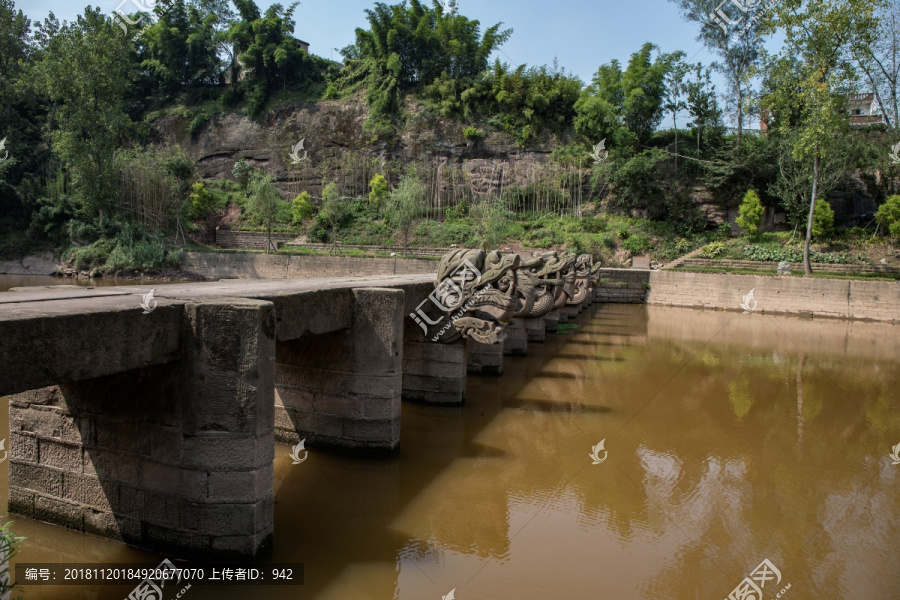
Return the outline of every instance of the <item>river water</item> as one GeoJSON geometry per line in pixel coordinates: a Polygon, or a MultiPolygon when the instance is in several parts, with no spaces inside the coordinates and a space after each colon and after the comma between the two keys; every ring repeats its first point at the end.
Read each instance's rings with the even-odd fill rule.
{"type": "MultiPolygon", "coordinates": [[[[392,459],[360,459],[310,451],[307,461],[293,466],[287,445],[275,447],[275,547],[268,561],[305,563],[305,585],[294,587],[191,587],[183,599],[255,598],[326,600],[386,599],[439,600],[453,589],[456,600],[556,599],[565,600],[723,599],[766,558],[781,576],[765,582],[763,598],[897,600],[900,596],[900,468],[888,456],[900,439],[900,330],[892,325],[629,305],[593,306],[579,316],[577,329],[529,346],[528,357],[507,357],[502,377],[470,376],[465,407],[436,407],[404,403],[400,455],[392,459]],[[603,440],[602,462],[593,465],[592,448],[603,440]]],[[[153,562],[163,557],[13,515],[15,533],[28,537],[17,560],[29,562],[153,562]]],[[[24,588],[24,599],[123,599],[130,590],[118,586],[24,588]]],[[[5,506],[8,463],[3,462],[0,505],[5,506]]]]}
{"type": "Polygon", "coordinates": [[[12,275],[0,274],[0,293],[16,287],[74,285],[81,287],[100,287],[146,285],[163,285],[170,282],[164,282],[147,279],[143,280],[133,280],[110,278],[67,278],[52,276],[18,275],[12,275]]]}

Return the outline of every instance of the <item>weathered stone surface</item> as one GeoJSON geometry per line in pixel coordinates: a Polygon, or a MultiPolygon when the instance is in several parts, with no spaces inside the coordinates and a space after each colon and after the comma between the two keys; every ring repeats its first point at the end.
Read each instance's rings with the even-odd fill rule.
{"type": "Polygon", "coordinates": [[[512,254],[503,254],[497,251],[487,254],[481,250],[460,249],[445,255],[438,268],[435,290],[410,313],[411,319],[421,328],[425,339],[453,344],[463,338],[491,344],[503,341],[503,327],[520,307],[520,297],[517,291],[518,281],[516,271],[520,263],[520,256],[512,254]]]}
{"type": "Polygon", "coordinates": [[[506,330],[507,336],[504,342],[504,355],[515,355],[522,356],[527,354],[528,342],[528,334],[525,327],[524,319],[520,319],[512,318],[506,330]]]}
{"type": "Polygon", "coordinates": [[[546,338],[546,322],[544,317],[539,318],[528,318],[524,319],[524,323],[528,342],[544,342],[546,338]]]}
{"type": "Polygon", "coordinates": [[[467,340],[466,344],[467,348],[467,369],[469,373],[476,374],[502,375],[503,367],[504,344],[482,344],[473,340],[467,340]]]}
{"type": "Polygon", "coordinates": [[[362,288],[346,291],[351,301],[351,315],[348,329],[332,333],[280,342],[277,350],[278,372],[277,377],[279,416],[276,423],[279,439],[306,439],[309,447],[328,447],[390,454],[396,452],[399,442],[399,427],[395,433],[393,422],[399,419],[402,388],[403,342],[403,319],[406,307],[405,294],[401,289],[362,288]]]}
{"type": "MultiPolygon", "coordinates": [[[[272,476],[275,315],[272,303],[234,298],[185,305],[180,324],[181,361],[173,365],[153,366],[85,380],[72,381],[14,396],[10,457],[11,508],[49,522],[119,540],[173,556],[207,560],[256,558],[264,548],[255,547],[244,557],[230,551],[217,555],[213,547],[214,533],[185,531],[180,511],[185,501],[200,507],[201,517],[211,521],[210,512],[233,500],[272,506],[272,476]]],[[[271,524],[253,520],[251,529],[238,532],[250,540],[270,540],[271,524]]],[[[233,538],[238,531],[218,532],[233,538]]]]}
{"type": "Polygon", "coordinates": [[[464,343],[440,344],[427,341],[404,340],[403,381],[403,400],[439,404],[461,404],[465,402],[466,380],[466,348],[464,343]]]}

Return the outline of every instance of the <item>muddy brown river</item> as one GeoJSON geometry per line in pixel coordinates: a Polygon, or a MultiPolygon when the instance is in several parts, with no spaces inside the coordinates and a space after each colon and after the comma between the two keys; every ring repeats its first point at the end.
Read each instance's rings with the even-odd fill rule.
{"type": "MultiPolygon", "coordinates": [[[[305,585],[288,587],[193,586],[181,596],[187,600],[243,598],[326,600],[441,600],[445,595],[458,600],[575,600],[754,599],[744,578],[762,587],[763,598],[893,600],[900,598],[900,469],[889,456],[900,440],[900,328],[891,325],[630,305],[594,305],[578,317],[578,328],[529,347],[528,357],[506,357],[503,377],[469,376],[466,406],[449,408],[404,403],[400,455],[392,459],[358,459],[311,450],[306,461],[293,465],[286,444],[275,448],[275,549],[265,563],[305,563],[305,585]]],[[[27,538],[14,562],[154,562],[164,557],[12,515],[14,532],[27,538]]],[[[126,599],[131,586],[25,587],[18,593],[26,599],[126,599]]],[[[6,506],[8,462],[0,463],[0,506],[6,506]]]]}

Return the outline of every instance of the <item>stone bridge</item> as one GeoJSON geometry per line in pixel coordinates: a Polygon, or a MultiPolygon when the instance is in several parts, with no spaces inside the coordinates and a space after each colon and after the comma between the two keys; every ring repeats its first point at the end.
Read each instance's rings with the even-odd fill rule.
{"type": "Polygon", "coordinates": [[[22,288],[0,295],[0,396],[9,395],[9,511],[183,559],[252,561],[271,548],[273,532],[273,463],[275,442],[307,441],[307,446],[366,455],[390,455],[398,451],[402,400],[457,405],[465,400],[466,372],[501,374],[503,354],[519,354],[591,302],[593,277],[589,257],[553,253],[532,257],[460,250],[444,257],[436,274],[293,280],[240,280],[168,285],[158,288],[151,302],[144,286],[91,289],[71,286],[22,288]]]}

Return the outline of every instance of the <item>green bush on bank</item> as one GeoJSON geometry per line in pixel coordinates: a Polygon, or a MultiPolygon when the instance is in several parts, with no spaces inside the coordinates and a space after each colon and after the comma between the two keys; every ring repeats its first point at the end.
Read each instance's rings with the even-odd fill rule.
{"type": "Polygon", "coordinates": [[[162,240],[160,232],[151,232],[136,224],[126,223],[111,237],[104,237],[86,245],[77,248],[71,253],[76,270],[99,270],[107,272],[155,268],[178,267],[182,252],[178,250],[168,250],[162,240]]]}

